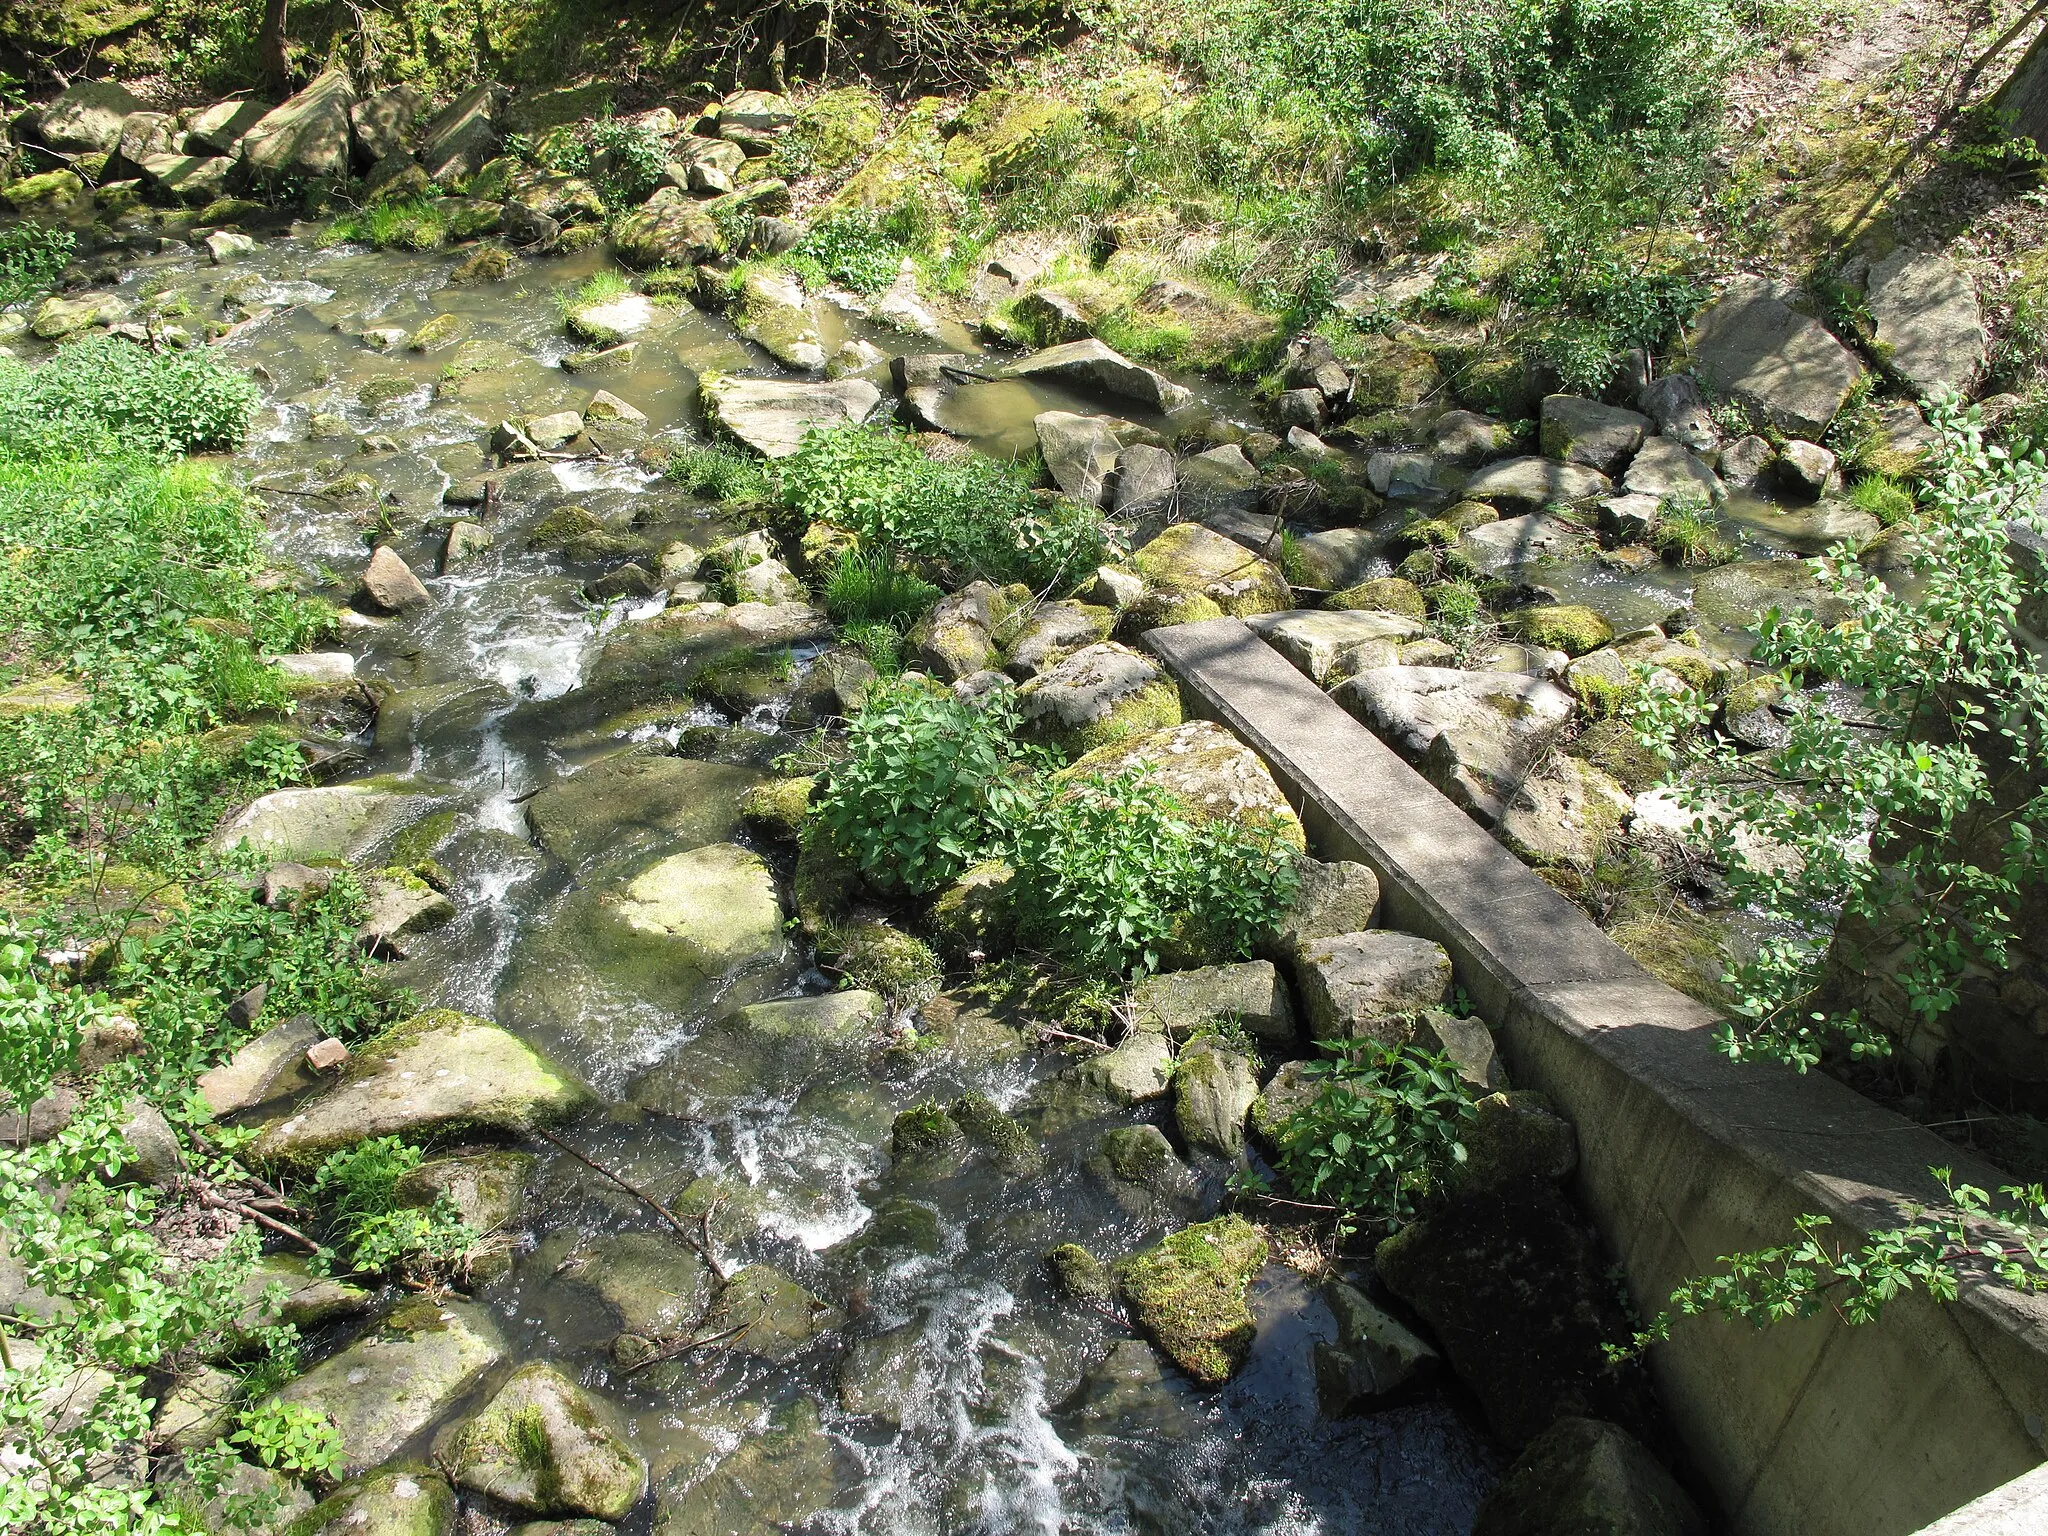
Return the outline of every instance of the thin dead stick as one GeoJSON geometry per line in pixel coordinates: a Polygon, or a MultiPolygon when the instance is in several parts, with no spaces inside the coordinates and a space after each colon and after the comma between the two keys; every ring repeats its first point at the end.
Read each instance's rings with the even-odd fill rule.
{"type": "Polygon", "coordinates": [[[224,1199],[210,1191],[201,1196],[201,1202],[209,1208],[231,1211],[302,1246],[309,1252],[319,1253],[319,1245],[291,1226],[267,1215],[244,1203],[224,1199]]]}
{"type": "Polygon", "coordinates": [[[600,1164],[567,1142],[543,1128],[534,1127],[535,1133],[637,1199],[665,1221],[686,1244],[699,1254],[720,1284],[724,1284],[729,1277],[706,1242],[701,1242],[688,1226],[663,1204],[616,1173],[600,1164]]]}
{"type": "Polygon", "coordinates": [[[681,1358],[700,1349],[709,1347],[741,1335],[752,1326],[751,1322],[743,1322],[718,1333],[700,1338],[690,1338],[665,1347],[627,1368],[624,1374],[630,1375],[653,1365],[681,1358]]]}
{"type": "Polygon", "coordinates": [[[1042,1037],[1055,1038],[1089,1046],[1099,1051],[1106,1051],[1111,1049],[1105,1042],[1075,1033],[1068,1032],[1040,1022],[1036,1027],[1042,1037]]]}

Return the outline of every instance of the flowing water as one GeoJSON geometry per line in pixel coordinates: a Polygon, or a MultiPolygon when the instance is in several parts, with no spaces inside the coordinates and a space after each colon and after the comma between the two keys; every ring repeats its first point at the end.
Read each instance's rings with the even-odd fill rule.
{"type": "MultiPolygon", "coordinates": [[[[570,1157],[547,1149],[511,1265],[479,1288],[523,1359],[550,1359],[621,1404],[659,1492],[633,1519],[671,1532],[790,1529],[848,1532],[1464,1533],[1502,1460],[1450,1387],[1362,1416],[1319,1411],[1310,1348],[1336,1330],[1313,1285],[1275,1263],[1254,1287],[1259,1334],[1248,1367],[1222,1392],[1201,1395],[1147,1367],[1120,1324],[1057,1291],[1041,1256],[1066,1241],[1110,1257],[1155,1239],[1200,1211],[1117,1197],[1082,1162],[1106,1122],[1043,1090],[1059,1066],[1002,1018],[940,1005],[894,1044],[792,1051],[714,1027],[738,1003],[828,989],[800,954],[719,991],[614,971],[589,942],[592,905],[617,864],[657,852],[625,833],[571,867],[533,846],[524,807],[533,794],[635,740],[694,734],[727,761],[760,763],[797,742],[773,696],[739,717],[709,707],[621,721],[619,703],[584,690],[607,638],[659,610],[661,600],[592,604],[582,570],[527,547],[525,533],[553,509],[579,504],[613,528],[705,546],[739,528],[637,464],[622,433],[610,454],[507,471],[486,552],[434,577],[444,494],[481,474],[490,430],[500,419],[582,406],[600,385],[646,412],[654,435],[698,430],[697,375],[704,370],[776,371],[725,322],[686,307],[657,311],[630,371],[590,379],[569,373],[555,295],[601,265],[597,254],[524,264],[506,283],[449,286],[450,256],[381,254],[286,239],[222,269],[167,256],[122,269],[122,292],[186,294],[196,315],[246,314],[224,349],[262,378],[268,398],[234,471],[257,489],[280,560],[348,586],[380,526],[430,583],[431,610],[349,635],[382,708],[355,775],[400,775],[450,816],[435,824],[433,856],[447,870],[460,914],[394,968],[425,1002],[499,1019],[580,1070],[613,1107],[564,1133],[584,1152],[679,1211],[698,1213],[725,1266],[772,1265],[832,1310],[797,1314],[795,1342],[707,1348],[632,1371],[612,1347],[622,1315],[692,1323],[704,1278],[643,1204],[570,1157]],[[972,1091],[1024,1115],[1045,1146],[1044,1166],[893,1163],[886,1148],[896,1110],[972,1091]],[[381,326],[411,332],[441,312],[460,320],[467,351],[378,350],[359,337],[381,326]],[[444,382],[450,359],[482,357],[477,372],[444,382]]],[[[1690,598],[1690,572],[1615,573],[1588,559],[1545,577],[1567,601],[1590,601],[1624,623],[1658,619],[1690,598]]],[[[1101,407],[1055,388],[1008,382],[971,390],[957,425],[987,452],[1026,450],[1036,411],[1101,407]]],[[[1250,406],[1193,379],[1203,410],[1257,424],[1250,406]]],[[[743,836],[728,803],[700,808],[714,839],[743,836]]],[[[799,675],[817,648],[794,649],[799,675]]]]}

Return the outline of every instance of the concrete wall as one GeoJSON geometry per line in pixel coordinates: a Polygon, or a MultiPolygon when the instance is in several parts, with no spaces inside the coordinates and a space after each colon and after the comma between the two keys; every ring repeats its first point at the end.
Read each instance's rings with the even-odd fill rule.
{"type": "MultiPolygon", "coordinates": [[[[1684,1279],[1713,1268],[1717,1256],[1786,1241],[1799,1213],[1819,1212],[1853,1233],[1898,1222],[1913,1203],[1940,1199],[1928,1168],[1950,1166],[1960,1179],[1995,1189],[2000,1175],[1960,1157],[1949,1144],[1826,1077],[1728,1060],[1713,1045],[1714,1013],[1654,979],[1588,920],[1236,620],[1156,630],[1145,642],[1178,677],[1190,709],[1228,725],[1266,759],[1323,856],[1364,861],[1382,878],[1389,924],[1442,942],[1479,1010],[1494,1024],[1515,1081],[1548,1093],[1577,1127],[1582,1155],[1578,1192],[1622,1265],[1639,1307],[1654,1312],[1684,1279]]],[[[1883,1536],[1914,1531],[2036,1467],[2048,1445],[2048,1298],[1980,1284],[1949,1308],[1916,1296],[1893,1302],[1879,1323],[1852,1329],[1831,1316],[1759,1329],[1707,1319],[1682,1320],[1649,1361],[1667,1406],[1732,1531],[1766,1536],[1883,1536]]]]}

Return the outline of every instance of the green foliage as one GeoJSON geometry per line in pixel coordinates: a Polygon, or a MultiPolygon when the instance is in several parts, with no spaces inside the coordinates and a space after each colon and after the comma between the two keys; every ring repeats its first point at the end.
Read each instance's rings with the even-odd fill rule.
{"type": "Polygon", "coordinates": [[[424,1160],[420,1149],[392,1136],[370,1139],[326,1157],[316,1172],[311,1190],[328,1208],[330,1230],[340,1257],[353,1272],[379,1273],[397,1268],[421,1278],[457,1265],[479,1236],[464,1223],[445,1195],[426,1209],[399,1204],[397,1183],[424,1160]]]}
{"type": "Polygon", "coordinates": [[[1910,602],[1861,569],[1847,547],[1816,564],[1847,620],[1768,611],[1760,624],[1756,660],[1808,678],[1836,679],[1858,690],[1871,723],[1847,721],[1805,692],[1793,693],[1785,743],[1769,754],[1745,755],[1701,730],[1711,706],[1697,695],[1646,697],[1631,706],[1642,742],[1689,766],[1679,800],[1700,819],[1714,859],[1728,870],[1730,905],[1757,914],[1769,935],[1728,977],[1737,999],[1721,1041],[1731,1057],[1764,1056],[1809,1068],[1831,1042],[1862,1056],[1886,1054],[1890,1041],[1858,1013],[1818,1007],[1831,936],[1825,914],[1863,923],[1903,948],[1894,976],[1910,1014],[1934,1020],[1956,1006],[1966,972],[2004,970],[2018,912],[2048,875],[2048,794],[2031,787],[2048,781],[2048,685],[2013,625],[2030,585],[2008,551],[2006,523],[2030,515],[2048,475],[2038,450],[2017,456],[1985,443],[1980,416],[1947,400],[1933,406],[1942,448],[1912,560],[1919,591],[1910,602]]]}
{"type": "Polygon", "coordinates": [[[843,551],[825,588],[825,604],[830,617],[843,625],[889,625],[902,632],[931,610],[943,595],[941,589],[886,556],[857,551],[843,551]]]}
{"type": "Polygon", "coordinates": [[[821,275],[863,293],[874,293],[888,287],[897,277],[905,250],[882,215],[871,209],[853,209],[817,221],[790,255],[798,263],[813,263],[821,275]]]}
{"type": "Polygon", "coordinates": [[[121,338],[101,334],[69,344],[35,368],[0,358],[0,450],[19,455],[49,456],[118,449],[153,455],[230,448],[240,444],[259,396],[254,381],[207,350],[155,352],[121,338]]]}
{"type": "Polygon", "coordinates": [[[338,1478],[347,1462],[341,1432],[326,1415],[310,1405],[269,1399],[241,1411],[236,1432],[228,1440],[267,1467],[276,1467],[288,1473],[338,1478]]]}
{"type": "MultiPolygon", "coordinates": [[[[1929,1170],[1948,1192],[1949,1206],[1941,1211],[1916,1210],[1903,1226],[1875,1230],[1860,1244],[1837,1240],[1828,1217],[1809,1213],[1795,1219],[1799,1237],[1781,1246],[1721,1257],[1721,1272],[1689,1279],[1672,1293],[1671,1302],[1680,1316],[1716,1315],[1727,1321],[1745,1321],[1760,1328],[1829,1311],[1853,1327],[1876,1321],[1889,1301],[1918,1289],[1944,1305],[1958,1299],[1962,1281],[1991,1275],[2020,1290],[2048,1290],[2048,1193],[2040,1185],[2001,1187],[2009,1208],[1999,1212],[1985,1190],[1954,1182],[1949,1169],[1929,1170]]],[[[1667,1311],[1650,1320],[1630,1346],[1609,1353],[1623,1359],[1671,1336],[1673,1318],[1667,1311]]]]}
{"type": "Polygon", "coordinates": [[[450,231],[447,211],[437,194],[423,194],[415,197],[377,202],[338,214],[329,226],[328,239],[368,244],[378,249],[435,250],[447,244],[450,231]]]}
{"type": "Polygon", "coordinates": [[[896,678],[903,671],[904,635],[894,624],[878,623],[852,623],[844,626],[841,632],[841,639],[858,650],[884,679],[896,678]]]}
{"type": "Polygon", "coordinates": [[[949,587],[980,577],[1002,584],[1018,579],[1040,589],[1070,584],[1100,564],[1103,540],[1091,511],[1063,499],[1046,506],[1032,491],[1030,477],[1018,466],[980,457],[942,462],[927,457],[904,433],[889,427],[850,427],[836,430],[812,429],[796,452],[775,466],[783,504],[810,520],[825,521],[857,533],[865,550],[927,562],[949,587]]]}
{"type": "Polygon", "coordinates": [[[1234,822],[1203,820],[1141,769],[1090,775],[1040,793],[1018,819],[1004,855],[1016,871],[1011,894],[1021,940],[1086,975],[1133,975],[1155,971],[1170,954],[1211,961],[1242,958],[1291,899],[1299,879],[1295,854],[1276,826],[1250,830],[1234,822]]]}
{"type": "Polygon", "coordinates": [[[598,182],[600,193],[608,207],[626,207],[643,201],[656,188],[669,160],[663,139],[645,127],[608,117],[592,124],[587,135],[592,164],[604,166],[598,182]]]}
{"type": "Polygon", "coordinates": [[[1917,508],[1912,491],[1888,475],[1874,474],[1858,479],[1850,489],[1847,498],[1851,505],[1876,517],[1882,526],[1891,527],[1911,517],[1917,508]]]}
{"type": "Polygon", "coordinates": [[[769,493],[768,471],[760,459],[725,445],[690,444],[676,449],[667,460],[664,471],[667,481],[693,494],[709,496],[722,501],[744,501],[760,499],[769,493]]]}
{"type": "Polygon", "coordinates": [[[1509,275],[1505,285],[1509,295],[1526,306],[1556,316],[1534,347],[1538,354],[1557,369],[1566,392],[1595,397],[1611,382],[1625,354],[1634,347],[1656,352],[1665,346],[1704,299],[1704,291],[1683,272],[1650,264],[1639,254],[1625,254],[1609,245],[1616,212],[1597,204],[1574,206],[1571,216],[1545,221],[1539,255],[1509,275]],[[1597,221],[1589,228],[1589,211],[1597,221]]]}
{"type": "Polygon", "coordinates": [[[24,1116],[33,1102],[47,1092],[56,1075],[75,1061],[79,1033],[86,1025],[109,1014],[105,998],[73,988],[53,989],[38,971],[33,946],[25,936],[0,932],[0,1096],[0,1101],[24,1116]]]}
{"type": "Polygon", "coordinates": [[[1734,557],[1734,547],[1720,531],[1719,523],[1707,499],[1699,496],[1670,496],[1662,502],[1648,538],[1649,545],[1671,563],[1686,566],[1710,566],[1724,563],[1734,557]]]}
{"type": "Polygon", "coordinates": [[[1280,1169],[1301,1196],[1335,1205],[1343,1228],[1365,1223],[1399,1226],[1411,1219],[1436,1186],[1446,1166],[1466,1160],[1462,1124],[1477,1117],[1472,1093],[1448,1059],[1417,1047],[1366,1039],[1340,1043],[1335,1058],[1307,1065],[1320,1080],[1314,1098],[1280,1123],[1276,1131],[1280,1169]]]}
{"type": "Polygon", "coordinates": [[[76,249],[76,237],[72,232],[22,221],[0,231],[0,312],[23,304],[51,290],[76,249]]]}
{"type": "Polygon", "coordinates": [[[846,756],[812,806],[818,824],[878,888],[924,894],[940,888],[1001,847],[1006,826],[1020,805],[1022,791],[1015,771],[1023,755],[1014,738],[1014,704],[999,693],[982,709],[912,684],[877,689],[851,725],[846,756]]]}

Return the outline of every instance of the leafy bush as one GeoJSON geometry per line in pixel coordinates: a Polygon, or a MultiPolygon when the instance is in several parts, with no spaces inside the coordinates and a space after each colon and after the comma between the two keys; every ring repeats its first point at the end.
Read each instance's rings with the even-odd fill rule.
{"type": "Polygon", "coordinates": [[[325,1414],[307,1404],[270,1399],[244,1409],[238,1417],[238,1429],[229,1439],[267,1467],[277,1467],[290,1474],[311,1474],[338,1479],[347,1461],[341,1432],[325,1414]]]}
{"type": "Polygon", "coordinates": [[[944,594],[939,588],[884,555],[849,550],[841,555],[828,581],[824,594],[827,611],[836,622],[851,626],[885,624],[904,631],[931,610],[944,594]]]}
{"type": "Polygon", "coordinates": [[[240,443],[260,395],[253,380],[206,350],[155,352],[120,338],[103,335],[75,341],[35,368],[0,358],[0,451],[47,456],[122,448],[146,455],[232,448],[240,443]]]}
{"type": "Polygon", "coordinates": [[[790,255],[799,263],[814,263],[821,275],[865,294],[885,289],[896,279],[905,250],[888,230],[882,216],[870,209],[854,209],[817,221],[790,255]]]}
{"type": "Polygon", "coordinates": [[[601,157],[605,168],[599,178],[599,190],[608,207],[626,207],[644,200],[655,189],[668,164],[667,148],[660,136],[642,126],[607,117],[592,125],[587,136],[593,165],[601,157]]]}
{"type": "Polygon", "coordinates": [[[1343,1225],[1365,1222],[1399,1225],[1412,1218],[1418,1204],[1434,1191],[1446,1165],[1465,1161],[1461,1125],[1477,1116],[1471,1091],[1448,1060],[1417,1047],[1366,1039],[1341,1043],[1334,1059],[1309,1064],[1306,1069],[1320,1078],[1314,1098],[1278,1125],[1279,1164],[1297,1194],[1338,1207],[1343,1225]]]}
{"type": "Polygon", "coordinates": [[[54,989],[36,967],[33,945],[22,935],[0,931],[0,1043],[0,1103],[25,1116],[30,1105],[47,1092],[55,1077],[74,1062],[80,1030],[108,1013],[105,998],[74,988],[54,989]]]}
{"type": "Polygon", "coordinates": [[[1240,959],[1291,900],[1298,880],[1295,853],[1276,827],[1251,831],[1232,822],[1200,820],[1176,797],[1137,769],[1111,774],[1091,774],[1041,793],[1016,821],[1005,856],[1016,871],[1012,897],[1020,939],[1087,975],[1131,975],[1155,971],[1169,955],[1197,961],[1240,959]]]}
{"type": "Polygon", "coordinates": [[[1015,706],[1000,693],[981,709],[910,683],[878,689],[852,723],[846,760],[834,769],[824,794],[814,797],[813,812],[820,829],[857,862],[864,877],[880,889],[922,894],[939,889],[1001,846],[1006,826],[1022,800],[1016,771],[1024,754],[1014,741],[1015,706]]]}
{"type": "Polygon", "coordinates": [[[0,230],[0,312],[44,294],[53,287],[76,249],[76,237],[72,232],[23,221],[0,230]]]}
{"type": "Polygon", "coordinates": [[[812,430],[798,449],[775,467],[783,504],[809,519],[826,521],[855,532],[869,552],[899,554],[930,565],[949,587],[982,577],[1001,584],[1021,580],[1039,589],[1071,583],[1100,564],[1103,538],[1092,511],[1062,499],[1045,506],[1033,492],[1029,478],[1018,466],[980,457],[941,462],[927,457],[905,434],[888,426],[812,430]]]}
{"type": "Polygon", "coordinates": [[[316,1172],[311,1189],[329,1208],[329,1229],[347,1267],[356,1272],[381,1273],[399,1267],[424,1277],[458,1263],[478,1239],[477,1232],[465,1225],[445,1193],[428,1209],[400,1205],[396,1191],[398,1182],[423,1162],[422,1150],[393,1136],[375,1138],[327,1156],[316,1172]]]}

